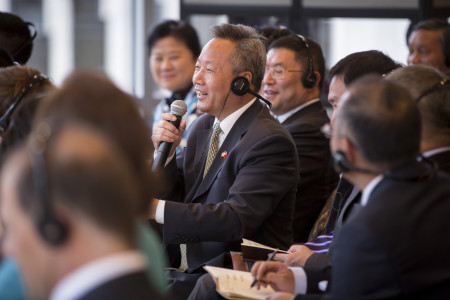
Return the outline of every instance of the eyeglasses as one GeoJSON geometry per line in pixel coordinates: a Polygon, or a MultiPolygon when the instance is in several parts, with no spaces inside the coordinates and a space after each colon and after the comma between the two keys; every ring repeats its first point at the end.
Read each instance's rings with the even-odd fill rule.
{"type": "Polygon", "coordinates": [[[282,67],[280,66],[276,66],[271,68],[266,68],[264,76],[265,76],[270,73],[271,77],[276,80],[283,80],[285,77],[285,73],[288,72],[305,72],[302,70],[286,70],[282,67]]]}
{"type": "Polygon", "coordinates": [[[321,130],[321,131],[324,135],[325,137],[329,139],[334,136],[334,132],[330,125],[330,123],[327,123],[323,125],[320,130],[321,130]]]}

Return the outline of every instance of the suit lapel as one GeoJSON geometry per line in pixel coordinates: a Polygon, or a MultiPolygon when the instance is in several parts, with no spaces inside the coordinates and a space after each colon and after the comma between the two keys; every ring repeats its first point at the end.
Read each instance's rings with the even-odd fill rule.
{"type": "Polygon", "coordinates": [[[352,209],[352,208],[359,199],[360,191],[356,186],[353,186],[353,188],[348,198],[347,198],[335,224],[334,233],[335,234],[339,231],[341,226],[342,226],[352,209]]]}
{"type": "MultiPolygon", "coordinates": [[[[198,176],[200,180],[198,187],[196,190],[194,197],[190,198],[194,201],[208,190],[209,190],[227,160],[228,159],[221,155],[226,151],[227,157],[245,134],[262,106],[259,101],[255,101],[239,118],[235,123],[221,146],[208,171],[204,178],[202,180],[202,175],[198,176]]],[[[208,140],[206,142],[206,146],[199,142],[197,146],[203,147],[203,153],[196,165],[201,166],[201,175],[205,167],[206,160],[209,144],[209,139],[212,133],[212,129],[209,128],[208,140]]]]}
{"type": "Polygon", "coordinates": [[[194,175],[195,179],[193,186],[189,188],[189,194],[187,194],[185,199],[188,203],[192,202],[196,195],[199,187],[202,182],[203,178],[203,171],[205,167],[206,159],[209,145],[209,141],[212,134],[212,129],[214,122],[214,117],[211,116],[211,120],[205,122],[208,122],[204,129],[199,129],[196,138],[197,136],[195,147],[194,162],[193,166],[194,170],[192,171],[194,175]]]}

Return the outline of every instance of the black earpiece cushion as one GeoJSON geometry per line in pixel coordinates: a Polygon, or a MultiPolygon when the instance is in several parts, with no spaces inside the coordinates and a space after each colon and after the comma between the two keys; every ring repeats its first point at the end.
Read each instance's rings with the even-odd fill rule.
{"type": "Polygon", "coordinates": [[[243,76],[239,76],[235,78],[234,78],[231,84],[231,91],[235,94],[239,96],[243,96],[244,95],[248,92],[250,88],[250,84],[248,80],[244,77],[243,76]]]}

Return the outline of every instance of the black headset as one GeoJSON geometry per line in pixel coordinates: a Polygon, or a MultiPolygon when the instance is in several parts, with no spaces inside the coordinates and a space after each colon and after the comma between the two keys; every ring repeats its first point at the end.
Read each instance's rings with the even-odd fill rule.
{"type": "Polygon", "coordinates": [[[439,81],[439,82],[423,92],[419,96],[415,101],[417,103],[423,98],[428,95],[437,91],[441,89],[441,88],[450,87],[450,79],[444,78],[443,79],[439,81]]]}
{"type": "Polygon", "coordinates": [[[41,75],[37,74],[30,79],[22,89],[21,92],[8,108],[4,114],[0,117],[0,136],[3,136],[6,131],[11,127],[13,123],[12,120],[12,115],[15,110],[22,100],[35,85],[43,81],[48,78],[41,75]]]}
{"type": "Polygon", "coordinates": [[[378,175],[382,175],[387,178],[395,180],[404,181],[423,181],[435,176],[437,173],[439,168],[435,162],[421,155],[420,156],[422,160],[430,166],[430,170],[429,173],[419,176],[412,175],[410,176],[405,175],[401,176],[395,175],[389,172],[385,173],[373,170],[362,168],[355,166],[348,161],[345,154],[342,150],[337,150],[333,155],[333,159],[334,167],[337,173],[342,173],[350,171],[356,171],[365,173],[378,175]]]}
{"type": "Polygon", "coordinates": [[[306,51],[308,59],[308,64],[307,73],[306,71],[302,78],[302,83],[305,88],[313,88],[317,81],[317,77],[315,73],[314,72],[313,63],[309,45],[306,39],[301,35],[297,35],[298,39],[299,38],[306,49],[306,51]]]}
{"type": "Polygon", "coordinates": [[[365,173],[373,174],[377,174],[378,175],[382,173],[376,171],[357,167],[350,163],[347,159],[345,154],[343,150],[339,150],[333,153],[333,159],[334,167],[337,173],[342,173],[350,171],[357,171],[365,173]]]}
{"type": "Polygon", "coordinates": [[[49,244],[56,247],[66,241],[68,234],[68,230],[65,224],[57,218],[51,205],[49,189],[50,185],[47,158],[47,149],[52,136],[52,128],[48,123],[44,122],[38,125],[32,139],[31,144],[30,158],[34,191],[38,202],[41,207],[41,214],[38,218],[36,226],[42,238],[49,244]]]}
{"type": "Polygon", "coordinates": [[[250,86],[248,79],[242,76],[237,76],[239,77],[234,78],[231,84],[231,91],[235,94],[239,96],[242,96],[248,93],[252,95],[265,102],[265,103],[268,107],[270,109],[272,104],[267,100],[251,89],[250,86]]]}

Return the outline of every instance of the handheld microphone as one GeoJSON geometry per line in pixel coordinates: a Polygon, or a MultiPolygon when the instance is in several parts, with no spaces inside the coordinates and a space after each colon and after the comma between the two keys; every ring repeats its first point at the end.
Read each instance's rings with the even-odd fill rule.
{"type": "MultiPolygon", "coordinates": [[[[171,148],[173,143],[161,142],[158,149],[156,157],[153,163],[152,170],[154,172],[164,166],[167,160],[171,148]]],[[[174,121],[168,121],[172,124],[178,129],[183,116],[187,111],[187,107],[186,103],[182,100],[175,100],[171,105],[171,112],[177,119],[174,121]]]]}

